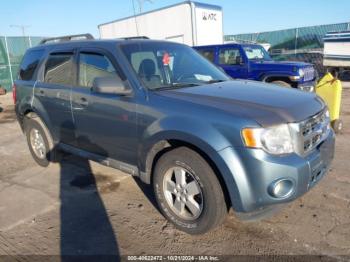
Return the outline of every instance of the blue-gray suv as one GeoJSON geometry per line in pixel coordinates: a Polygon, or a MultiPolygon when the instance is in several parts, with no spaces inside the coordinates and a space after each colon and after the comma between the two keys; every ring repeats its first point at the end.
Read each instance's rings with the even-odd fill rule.
{"type": "Polygon", "coordinates": [[[233,80],[191,48],[182,44],[142,39],[94,40],[88,35],[86,40],[74,36],[45,40],[38,46],[28,50],[20,66],[19,78],[15,83],[13,92],[18,120],[26,136],[31,154],[39,165],[46,166],[64,152],[79,155],[130,174],[153,186],[155,195],[162,214],[179,229],[191,234],[204,233],[221,223],[231,207],[243,218],[260,216],[280,204],[289,202],[303,195],[322,179],[329,169],[334,153],[334,134],[329,124],[329,113],[323,101],[314,94],[254,81],[243,81],[233,80]]]}

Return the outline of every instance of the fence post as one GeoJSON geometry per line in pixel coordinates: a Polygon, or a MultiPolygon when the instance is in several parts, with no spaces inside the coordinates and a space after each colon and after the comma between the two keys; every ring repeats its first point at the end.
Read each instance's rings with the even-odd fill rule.
{"type": "Polygon", "coordinates": [[[297,53],[297,45],[298,43],[297,42],[298,40],[299,28],[296,28],[295,44],[295,56],[297,53]]]}
{"type": "Polygon", "coordinates": [[[10,72],[11,84],[12,87],[14,83],[13,78],[11,64],[9,51],[8,46],[7,38],[5,35],[5,44],[7,55],[8,60],[8,64],[10,72]]]}

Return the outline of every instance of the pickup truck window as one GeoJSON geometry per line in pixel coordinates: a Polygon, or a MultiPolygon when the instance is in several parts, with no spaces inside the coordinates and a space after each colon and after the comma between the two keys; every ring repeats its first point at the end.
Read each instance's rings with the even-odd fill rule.
{"type": "Polygon", "coordinates": [[[214,49],[203,49],[199,50],[199,53],[211,62],[214,62],[215,58],[215,54],[214,49]]]}
{"type": "Polygon", "coordinates": [[[80,53],[79,70],[79,86],[86,87],[92,87],[93,82],[96,77],[106,77],[115,75],[116,71],[113,65],[109,59],[105,55],[96,53],[86,53],[82,52],[80,53]]]}
{"type": "Polygon", "coordinates": [[[28,81],[32,80],[36,69],[39,63],[39,62],[43,56],[44,52],[44,50],[35,50],[27,52],[22,61],[21,64],[19,71],[19,77],[21,80],[28,81]]]}
{"type": "Polygon", "coordinates": [[[264,47],[260,46],[256,45],[258,46],[247,46],[243,47],[244,50],[249,60],[264,60],[264,61],[268,60],[272,60],[270,56],[264,47]]]}
{"type": "Polygon", "coordinates": [[[125,56],[143,84],[148,88],[153,90],[166,88],[167,89],[186,87],[196,85],[200,85],[222,81],[226,81],[230,79],[227,76],[192,48],[181,45],[168,43],[153,43],[144,42],[132,44],[123,45],[122,50],[125,56]],[[137,63],[136,61],[135,57],[137,57],[137,63]]]}
{"type": "Polygon", "coordinates": [[[219,63],[223,65],[234,65],[238,64],[237,59],[237,58],[241,56],[240,51],[238,48],[227,48],[223,49],[220,49],[219,58],[219,63]]]}
{"type": "Polygon", "coordinates": [[[46,63],[45,69],[45,73],[44,82],[48,83],[64,85],[68,85],[70,86],[75,85],[76,80],[75,68],[73,60],[74,54],[72,53],[55,53],[50,55],[46,63]]]}

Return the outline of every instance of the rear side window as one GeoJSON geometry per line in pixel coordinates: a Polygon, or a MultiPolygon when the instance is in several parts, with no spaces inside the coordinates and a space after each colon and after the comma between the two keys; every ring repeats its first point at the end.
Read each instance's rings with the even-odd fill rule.
{"type": "Polygon", "coordinates": [[[212,49],[203,49],[198,51],[200,52],[199,53],[211,62],[214,62],[215,55],[214,54],[214,50],[212,49]]]}
{"type": "Polygon", "coordinates": [[[46,63],[45,70],[44,82],[49,83],[63,85],[68,85],[70,86],[75,85],[76,79],[75,68],[73,59],[75,55],[72,53],[55,53],[50,55],[46,63]]]}
{"type": "Polygon", "coordinates": [[[116,75],[116,71],[113,65],[109,59],[105,55],[96,53],[86,53],[82,52],[80,53],[79,72],[79,86],[86,87],[92,87],[94,79],[98,77],[111,77],[116,75]]]}
{"type": "Polygon", "coordinates": [[[40,61],[43,56],[44,52],[44,50],[34,50],[26,53],[22,61],[19,71],[19,77],[21,80],[28,81],[33,80],[34,73],[37,68],[40,61]]]}

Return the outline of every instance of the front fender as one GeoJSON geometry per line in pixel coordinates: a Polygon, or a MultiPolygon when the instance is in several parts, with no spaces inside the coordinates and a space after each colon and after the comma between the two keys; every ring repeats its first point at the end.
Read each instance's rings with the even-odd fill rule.
{"type": "Polygon", "coordinates": [[[266,82],[267,79],[271,77],[272,77],[289,78],[294,75],[289,72],[267,72],[269,73],[265,73],[260,76],[259,80],[265,82],[266,82]]]}
{"type": "MultiPolygon", "coordinates": [[[[210,159],[218,170],[220,174],[221,179],[224,183],[232,205],[235,210],[240,211],[242,210],[242,203],[235,179],[234,175],[231,173],[227,163],[225,163],[226,159],[222,155],[222,150],[229,147],[229,141],[217,130],[213,127],[200,121],[192,119],[173,119],[163,119],[163,121],[157,122],[150,126],[143,134],[142,139],[141,146],[139,150],[140,158],[139,166],[141,171],[141,179],[147,183],[151,183],[151,171],[152,165],[148,163],[150,153],[154,157],[157,151],[159,152],[162,148],[166,147],[166,141],[173,140],[178,140],[196,147],[210,159]],[[156,147],[160,144],[160,148],[156,147]],[[205,132],[202,131],[205,127],[205,132]]],[[[230,161],[239,162],[239,158],[235,159],[231,159],[230,161]]],[[[153,159],[149,162],[153,163],[153,159]]]]}

